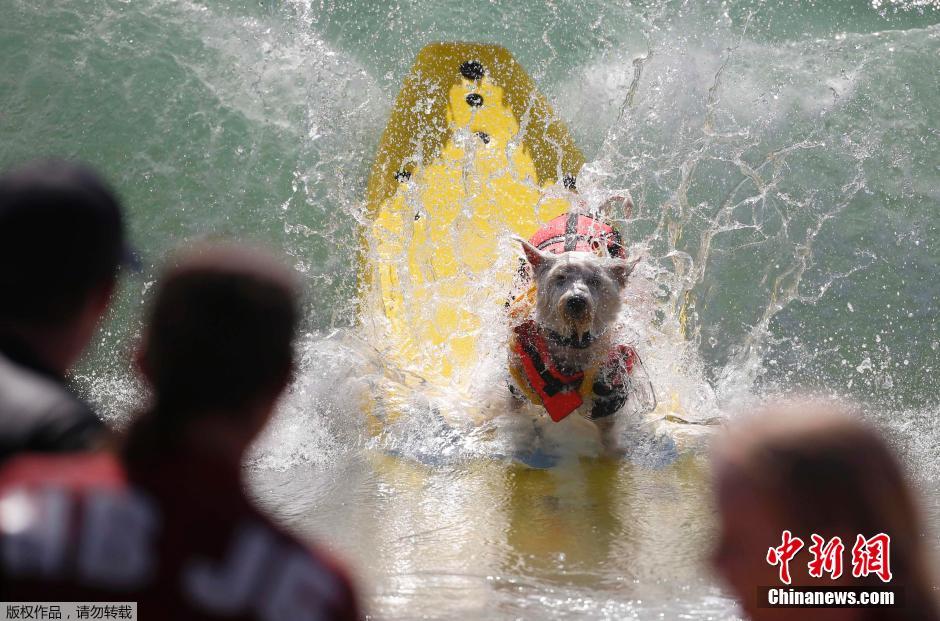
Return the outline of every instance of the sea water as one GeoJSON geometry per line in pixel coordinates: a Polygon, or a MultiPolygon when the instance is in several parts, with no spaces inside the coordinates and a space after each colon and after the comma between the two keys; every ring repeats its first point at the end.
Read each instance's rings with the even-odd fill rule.
{"type": "Polygon", "coordinates": [[[73,0],[0,0],[0,167],[48,154],[83,159],[104,170],[128,205],[132,235],[144,259],[143,274],[124,277],[115,305],[74,381],[116,427],[126,424],[146,397],[128,362],[140,330],[141,312],[168,251],[191,240],[220,237],[270,245],[285,254],[307,283],[299,372],[273,424],[253,450],[247,473],[252,493],[280,522],[344,557],[359,580],[367,609],[380,618],[736,618],[738,612],[706,564],[715,521],[708,493],[707,444],[719,424],[783,392],[835,394],[863,405],[864,415],[886,430],[918,486],[933,529],[927,541],[940,549],[940,402],[937,379],[940,333],[940,7],[935,0],[678,2],[674,1],[438,2],[73,0]],[[631,191],[637,209],[620,223],[632,251],[644,257],[629,288],[627,317],[663,404],[656,413],[623,430],[629,456],[620,463],[571,457],[544,471],[513,463],[500,429],[485,425],[456,428],[437,415],[441,407],[472,407],[442,387],[423,387],[420,378],[398,378],[409,390],[405,418],[374,437],[363,422],[361,402],[390,376],[375,348],[356,328],[358,230],[365,218],[364,195],[369,167],[392,102],[419,48],[438,39],[504,44],[523,65],[573,132],[588,161],[578,180],[585,193],[631,191]]]}

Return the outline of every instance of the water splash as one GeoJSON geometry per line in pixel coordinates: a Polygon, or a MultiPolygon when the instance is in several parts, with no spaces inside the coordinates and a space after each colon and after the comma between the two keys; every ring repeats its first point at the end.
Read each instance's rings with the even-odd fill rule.
{"type": "MultiPolygon", "coordinates": [[[[937,262],[940,141],[936,63],[940,47],[936,1],[866,1],[850,10],[832,3],[710,2],[607,3],[581,0],[515,9],[462,2],[373,4],[340,0],[273,3],[164,2],[38,3],[13,0],[0,25],[0,159],[5,165],[50,151],[87,159],[110,172],[132,211],[135,240],[153,264],[181,240],[216,234],[269,243],[285,251],[310,283],[309,314],[297,377],[273,425],[254,449],[251,478],[261,498],[292,526],[334,542],[374,569],[374,604],[383,617],[444,616],[456,600],[477,616],[734,616],[733,608],[691,558],[708,535],[702,479],[683,470],[708,436],[708,423],[792,389],[840,393],[869,403],[866,414],[889,432],[924,491],[937,526],[937,346],[939,342],[937,262]],[[472,38],[506,44],[536,79],[589,158],[577,185],[589,195],[630,191],[638,208],[617,222],[643,260],[630,287],[624,322],[640,350],[666,409],[623,430],[630,457],[592,488],[569,462],[551,471],[521,471],[507,465],[513,421],[456,426],[457,413],[475,416],[472,399],[431,388],[402,370],[389,368],[355,326],[356,257],[366,174],[390,103],[417,50],[429,41],[472,38]],[[359,405],[390,393],[409,414],[376,435],[359,405]],[[373,469],[369,461],[387,453],[398,457],[373,469]],[[573,566],[571,556],[585,551],[585,566],[573,566]],[[428,583],[447,595],[425,598],[428,583]]],[[[112,422],[124,423],[143,398],[125,355],[139,334],[139,310],[150,289],[137,280],[122,290],[117,309],[76,380],[112,422]]],[[[493,323],[491,359],[481,361],[480,378],[502,372],[501,327],[493,323]]],[[[155,267],[149,264],[142,283],[153,283],[155,267]]]]}
{"type": "MultiPolygon", "coordinates": [[[[585,196],[631,191],[637,212],[617,222],[643,260],[632,283],[625,317],[659,390],[670,397],[659,421],[711,421],[761,395],[798,386],[818,387],[833,378],[850,393],[912,403],[927,397],[915,387],[929,384],[923,354],[894,354],[911,348],[903,325],[933,309],[930,295],[912,303],[910,284],[896,303],[872,314],[871,305],[846,295],[854,288],[886,289],[898,251],[865,242],[881,235],[869,229],[854,249],[842,231],[864,214],[875,222],[883,214],[877,200],[894,192],[913,198],[930,197],[930,174],[882,129],[892,124],[913,137],[931,128],[929,120],[910,107],[902,110],[874,95],[898,70],[938,45],[935,26],[894,33],[846,34],[768,44],[748,25],[751,13],[738,16],[707,6],[675,12],[664,4],[630,19],[643,34],[624,46],[611,46],[551,89],[561,114],[597,153],[583,170],[578,186],[585,196]],[[854,316],[873,318],[874,335],[854,319],[850,331],[819,336],[831,322],[825,315],[838,299],[858,309],[854,316]],[[886,164],[911,180],[900,183],[879,172],[886,164]],[[852,119],[873,115],[884,122],[860,125],[852,119]]],[[[258,139],[267,128],[295,144],[287,151],[294,170],[265,202],[280,208],[248,211],[234,230],[268,228],[309,279],[314,295],[311,325],[345,326],[354,321],[356,229],[363,220],[361,186],[383,113],[379,99],[393,95],[398,81],[372,75],[317,32],[332,18],[310,3],[296,2],[285,12],[265,11],[247,15],[193,3],[144,10],[176,36],[202,41],[203,53],[184,46],[169,59],[193,93],[206,94],[204,116],[214,110],[247,123],[243,141],[225,142],[226,125],[207,149],[243,153],[239,166],[261,163],[258,139]]],[[[315,458],[317,441],[326,455],[345,441],[358,448],[365,441],[340,434],[355,416],[335,403],[325,406],[347,425],[314,425],[337,434],[303,438],[305,410],[322,407],[316,390],[330,391],[329,383],[302,386],[300,381],[285,404],[296,420],[281,423],[287,454],[315,458]]],[[[133,379],[112,364],[113,379],[90,391],[107,411],[126,411],[137,403],[133,379]]],[[[114,51],[141,55],[146,38],[129,45],[120,11],[114,11],[106,35],[114,51]]],[[[183,225],[184,235],[198,234],[226,221],[187,210],[158,227],[183,225]]],[[[407,406],[427,417],[456,399],[431,395],[407,406]]],[[[356,368],[362,358],[360,348],[341,345],[334,357],[356,368]]],[[[908,238],[918,257],[930,252],[929,229],[916,233],[908,238]]],[[[182,169],[152,165],[146,172],[149,179],[178,177],[182,169]]],[[[307,354],[316,355],[331,346],[308,339],[307,354]]],[[[126,349],[135,338],[134,330],[118,335],[126,349]]],[[[501,369],[503,362],[496,357],[480,364],[501,369]]],[[[233,192],[221,192],[215,202],[231,202],[233,192]]],[[[535,64],[542,75],[557,59],[535,64]]],[[[360,369],[366,378],[376,367],[372,360],[360,369]]],[[[496,348],[502,331],[497,326],[491,335],[496,348]]],[[[84,374],[82,383],[94,383],[96,374],[84,374]]],[[[897,93],[911,88],[895,79],[897,93]]],[[[207,180],[209,172],[195,169],[196,177],[207,180]]],[[[209,186],[230,182],[227,174],[209,186]]],[[[566,45],[552,37],[552,49],[566,45]]],[[[115,348],[112,337],[101,348],[115,348]]],[[[398,439],[389,450],[402,451],[398,439]]]]}

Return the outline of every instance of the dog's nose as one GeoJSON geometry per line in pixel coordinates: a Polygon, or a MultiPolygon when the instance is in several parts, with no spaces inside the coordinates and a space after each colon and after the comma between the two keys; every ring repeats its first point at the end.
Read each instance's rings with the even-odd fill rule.
{"type": "Polygon", "coordinates": [[[587,309],[588,304],[586,299],[581,296],[571,296],[566,302],[566,307],[569,312],[576,315],[582,315],[587,309]]]}

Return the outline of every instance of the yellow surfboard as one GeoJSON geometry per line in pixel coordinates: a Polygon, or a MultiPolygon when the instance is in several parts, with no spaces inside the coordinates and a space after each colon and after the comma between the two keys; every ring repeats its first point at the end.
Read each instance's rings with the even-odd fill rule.
{"type": "Polygon", "coordinates": [[[531,236],[541,224],[569,210],[570,206],[564,192],[573,192],[584,159],[564,124],[557,119],[545,97],[507,50],[499,46],[468,43],[435,43],[422,49],[395,102],[372,168],[367,195],[367,223],[363,229],[360,271],[360,320],[390,364],[426,384],[459,389],[487,345],[482,333],[505,303],[519,261],[510,235],[531,236]]]}

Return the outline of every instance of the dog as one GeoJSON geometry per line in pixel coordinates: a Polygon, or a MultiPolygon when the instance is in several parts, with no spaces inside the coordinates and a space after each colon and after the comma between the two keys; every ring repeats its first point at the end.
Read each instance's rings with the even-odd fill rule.
{"type": "Polygon", "coordinates": [[[616,326],[628,279],[639,259],[629,260],[619,232],[599,218],[574,210],[547,223],[529,241],[519,238],[526,260],[520,268],[520,283],[529,286],[509,303],[511,331],[509,352],[510,392],[518,405],[529,401],[543,408],[555,423],[576,412],[596,424],[605,452],[616,453],[618,449],[613,433],[614,417],[631,395],[634,370],[642,363],[632,347],[618,341],[616,326]]]}

